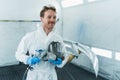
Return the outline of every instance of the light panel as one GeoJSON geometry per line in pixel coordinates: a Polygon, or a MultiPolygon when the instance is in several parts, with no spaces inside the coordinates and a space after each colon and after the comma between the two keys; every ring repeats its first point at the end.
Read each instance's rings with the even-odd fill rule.
{"type": "Polygon", "coordinates": [[[92,47],[92,51],[98,55],[110,58],[112,58],[112,52],[108,50],[98,48],[92,47]]]}
{"type": "Polygon", "coordinates": [[[88,0],[88,2],[92,2],[97,1],[99,0],[88,0]]]}
{"type": "Polygon", "coordinates": [[[120,60],[120,52],[116,52],[115,54],[115,58],[116,60],[120,60]]]}
{"type": "Polygon", "coordinates": [[[63,8],[64,8],[77,5],[82,4],[83,4],[83,0],[63,0],[62,3],[61,3],[63,8]]]}

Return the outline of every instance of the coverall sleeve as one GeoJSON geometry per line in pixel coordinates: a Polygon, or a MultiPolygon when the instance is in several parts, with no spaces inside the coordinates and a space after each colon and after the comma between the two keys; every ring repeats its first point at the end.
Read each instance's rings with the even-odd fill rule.
{"type": "Polygon", "coordinates": [[[26,55],[27,51],[28,51],[27,48],[27,40],[25,35],[20,42],[17,49],[15,56],[17,60],[24,63],[25,64],[27,64],[27,58],[30,57],[26,55]]]}

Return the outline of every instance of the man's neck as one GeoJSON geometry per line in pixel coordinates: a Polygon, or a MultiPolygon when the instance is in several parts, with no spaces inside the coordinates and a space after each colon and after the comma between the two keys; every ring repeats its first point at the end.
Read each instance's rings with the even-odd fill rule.
{"type": "Polygon", "coordinates": [[[51,29],[50,29],[43,27],[44,32],[45,30],[46,35],[47,35],[53,30],[51,29]]]}

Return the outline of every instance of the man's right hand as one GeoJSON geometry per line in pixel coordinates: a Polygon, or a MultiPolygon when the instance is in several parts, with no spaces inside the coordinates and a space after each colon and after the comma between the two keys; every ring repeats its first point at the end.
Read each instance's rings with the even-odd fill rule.
{"type": "Polygon", "coordinates": [[[27,60],[27,64],[32,65],[33,65],[40,62],[41,60],[37,57],[29,57],[27,60]]]}

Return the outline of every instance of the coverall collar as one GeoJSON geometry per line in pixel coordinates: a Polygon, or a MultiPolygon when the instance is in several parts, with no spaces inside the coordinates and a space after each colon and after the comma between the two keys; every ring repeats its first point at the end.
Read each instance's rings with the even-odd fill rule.
{"type": "Polygon", "coordinates": [[[41,25],[38,29],[38,32],[41,33],[42,33],[42,35],[47,37],[53,34],[54,33],[54,29],[47,35],[44,30],[42,26],[41,25]]]}

